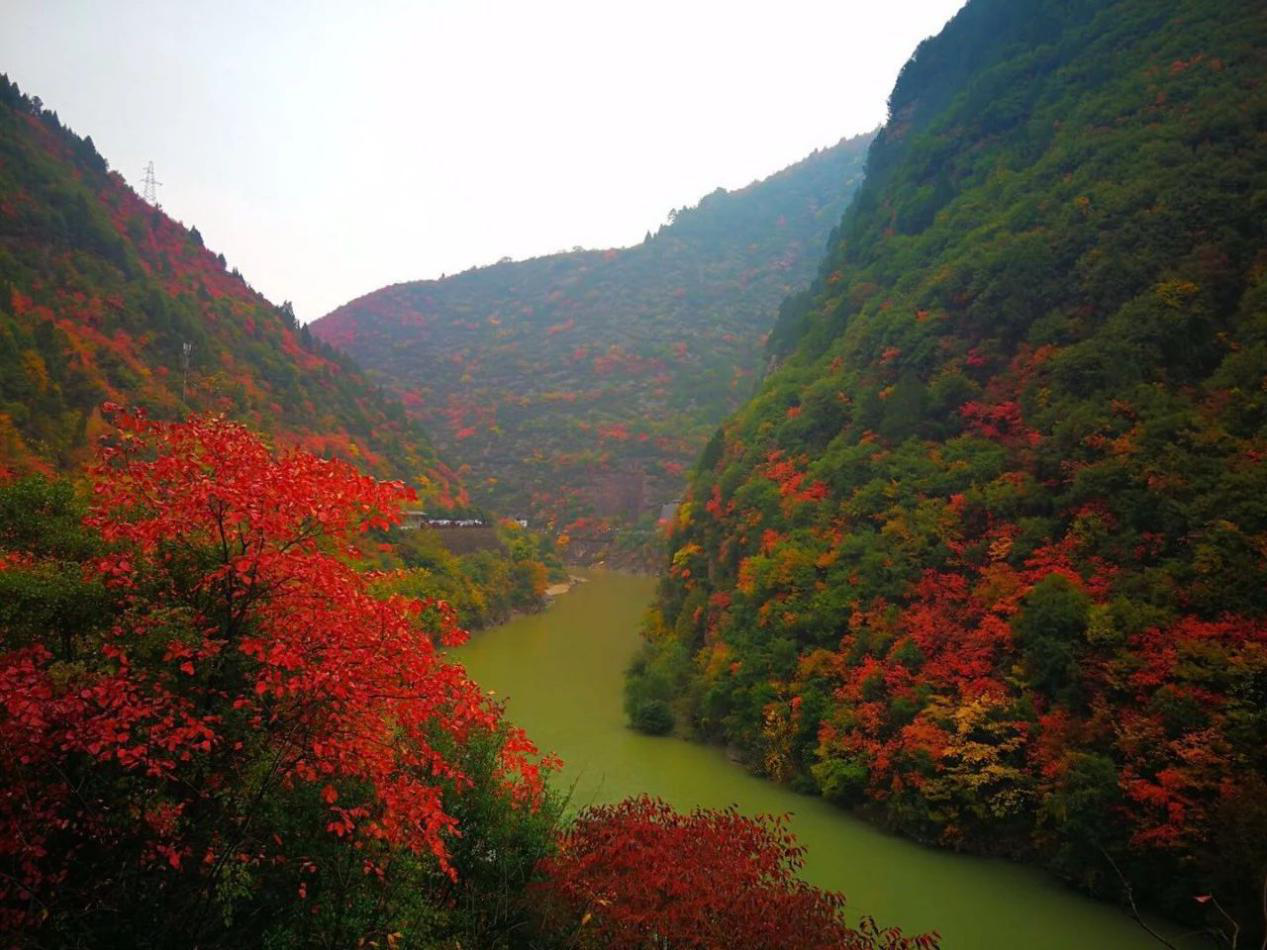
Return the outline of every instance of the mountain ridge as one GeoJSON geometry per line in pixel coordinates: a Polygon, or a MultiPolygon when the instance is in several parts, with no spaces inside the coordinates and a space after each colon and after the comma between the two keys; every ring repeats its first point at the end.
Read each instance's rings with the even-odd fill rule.
{"type": "Polygon", "coordinates": [[[939,36],[922,43],[894,85],[890,117],[871,148],[864,184],[840,223],[810,290],[786,302],[768,343],[772,369],[757,395],[719,428],[695,464],[665,552],[667,574],[627,686],[632,720],[651,731],[674,728],[730,745],[758,772],[861,811],[924,842],[1039,860],[1082,888],[1124,901],[1124,886],[1175,916],[1200,921],[1211,894],[1246,928],[1257,927],[1267,837],[1264,685],[1267,681],[1267,399],[1267,98],[1262,95],[1267,24],[1255,11],[1187,0],[1047,3],[971,0],[939,36]]]}
{"type": "Polygon", "coordinates": [[[766,178],[734,191],[716,190],[693,207],[674,210],[668,223],[635,246],[598,250],[579,250],[476,268],[438,279],[397,283],[362,296],[310,324],[317,336],[351,353],[393,389],[434,435],[447,456],[470,466],[468,482],[476,496],[575,538],[598,539],[592,555],[608,550],[604,540],[641,521],[644,540],[661,506],[678,496],[681,473],[713,424],[740,398],[759,365],[759,337],[773,320],[779,298],[809,277],[812,262],[853,189],[869,135],[848,138],[766,178]]]}
{"type": "Polygon", "coordinates": [[[5,465],[16,470],[73,470],[88,460],[95,437],[105,429],[98,407],[107,399],[141,408],[160,418],[174,418],[189,411],[224,412],[285,444],[349,458],[375,474],[419,483],[438,505],[464,504],[467,499],[454,474],[439,460],[425,433],[363,376],[351,359],[315,339],[286,306],[272,305],[204,244],[199,233],[144,202],[107,163],[90,140],[63,127],[56,115],[5,78],[0,83],[0,327],[0,441],[5,465]]]}

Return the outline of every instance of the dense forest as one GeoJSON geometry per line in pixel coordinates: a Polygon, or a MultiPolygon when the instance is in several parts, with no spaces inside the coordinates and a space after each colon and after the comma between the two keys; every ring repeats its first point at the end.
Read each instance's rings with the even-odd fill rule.
{"type": "Polygon", "coordinates": [[[475,499],[566,535],[581,558],[597,557],[641,527],[638,539],[647,540],[663,505],[679,498],[684,473],[719,421],[749,397],[761,365],[761,345],[784,296],[808,284],[827,238],[858,184],[870,134],[851,138],[737,192],[718,190],[692,207],[674,211],[668,224],[630,249],[562,253],[525,262],[505,262],[437,280],[389,286],[350,303],[312,324],[315,335],[346,350],[388,384],[433,434],[446,457],[463,464],[464,478],[475,499]]]}
{"type": "Polygon", "coordinates": [[[903,68],[867,162],[865,181],[835,234],[811,291],[786,302],[767,344],[772,368],[753,401],[726,421],[701,454],[672,528],[661,591],[628,683],[629,713],[645,730],[680,730],[730,745],[761,773],[865,813],[925,842],[1039,860],[1084,889],[1206,922],[1229,940],[1262,930],[1267,868],[1267,77],[1267,20],[1260,5],[1174,0],[973,0],[903,68]]]}
{"type": "Polygon", "coordinates": [[[732,938],[755,950],[785,947],[920,950],[937,942],[845,918],[843,898],[798,879],[803,853],[780,820],[701,810],[686,815],[645,796],[563,819],[563,800],[547,783],[558,763],[503,717],[501,705],[444,652],[466,638],[447,602],[399,590],[398,578],[375,570],[377,533],[395,524],[412,490],[301,450],[273,453],[255,433],[218,415],[167,423],[107,405],[108,436],[90,473],[92,492],[36,475],[0,481],[0,925],[8,947],[427,948],[641,948],[651,936],[665,946],[712,947],[732,938]]]}
{"type": "Polygon", "coordinates": [[[318,340],[296,322],[288,305],[274,306],[257,293],[220,256],[205,247],[196,228],[187,228],[145,202],[107,164],[91,142],[63,127],[56,114],[0,77],[0,463],[12,470],[71,470],[90,458],[93,438],[105,430],[98,406],[107,399],[145,408],[155,418],[173,418],[187,411],[221,412],[246,422],[279,443],[350,459],[381,476],[401,477],[430,490],[429,504],[452,505],[468,501],[454,475],[439,461],[422,428],[408,418],[399,402],[384,397],[348,358],[318,340]]]}

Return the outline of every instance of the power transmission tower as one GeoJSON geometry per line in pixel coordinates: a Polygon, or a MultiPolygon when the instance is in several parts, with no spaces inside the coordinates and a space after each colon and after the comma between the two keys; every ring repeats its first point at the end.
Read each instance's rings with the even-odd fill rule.
{"type": "Polygon", "coordinates": [[[192,343],[188,342],[183,342],[181,359],[182,367],[182,403],[187,403],[187,379],[191,353],[192,349],[192,343]]]}
{"type": "Polygon", "coordinates": [[[156,208],[162,207],[158,204],[157,196],[157,189],[163,184],[155,179],[154,165],[151,160],[146,166],[142,183],[142,199],[156,208]]]}

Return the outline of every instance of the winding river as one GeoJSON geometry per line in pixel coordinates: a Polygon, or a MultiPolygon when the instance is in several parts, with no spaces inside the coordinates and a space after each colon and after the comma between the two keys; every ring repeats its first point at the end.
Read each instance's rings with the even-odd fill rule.
{"type": "Polygon", "coordinates": [[[663,798],[680,808],[738,806],[743,813],[792,813],[792,828],[807,847],[805,877],[815,884],[846,893],[851,908],[913,933],[938,929],[948,950],[1013,950],[1126,950],[1159,946],[1140,927],[1115,908],[1078,895],[1040,871],[1004,861],[963,856],[924,847],[883,832],[819,800],[753,777],[727,760],[720,749],[675,739],[646,737],[626,727],[621,706],[623,670],[637,645],[639,618],[654,594],[652,578],[600,572],[562,597],[544,614],[521,617],[476,636],[456,654],[482,686],[507,699],[509,717],[525,728],[542,749],[557,752],[566,762],[560,787],[573,787],[573,806],[612,801],[643,791],[663,798]]]}

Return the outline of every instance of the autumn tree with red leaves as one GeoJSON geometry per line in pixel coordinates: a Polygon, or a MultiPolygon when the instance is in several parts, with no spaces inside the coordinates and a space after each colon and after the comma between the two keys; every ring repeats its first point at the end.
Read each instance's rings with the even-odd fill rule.
{"type": "Polygon", "coordinates": [[[305,945],[348,946],[438,912],[425,904],[456,879],[455,852],[465,846],[453,803],[472,791],[502,804],[506,823],[530,822],[543,797],[542,760],[524,734],[501,723],[500,712],[440,649],[464,638],[448,606],[375,593],[375,576],[356,570],[360,535],[393,523],[409,489],[360,474],[349,465],[297,451],[274,454],[250,431],[215,417],[165,424],[115,410],[116,429],[101,452],[89,510],[81,528],[66,495],[22,488],[44,501],[48,523],[79,539],[62,545],[38,527],[24,534],[19,511],[0,526],[0,578],[25,606],[0,612],[0,926],[30,944],[99,945],[105,935],[129,945],[240,945],[273,933],[305,945]],[[55,608],[61,602],[93,606],[76,614],[55,608]]]}
{"type": "Polygon", "coordinates": [[[643,796],[585,810],[562,837],[558,854],[542,864],[548,881],[539,887],[544,916],[552,930],[571,934],[571,946],[637,950],[646,947],[697,948],[743,947],[749,950],[808,950],[813,947],[850,950],[914,950],[938,946],[936,934],[907,938],[895,930],[881,930],[867,918],[854,930],[843,919],[844,897],[809,885],[798,877],[804,851],[781,818],[744,816],[733,810],[698,810],[683,815],[661,800],[643,796]]]}

